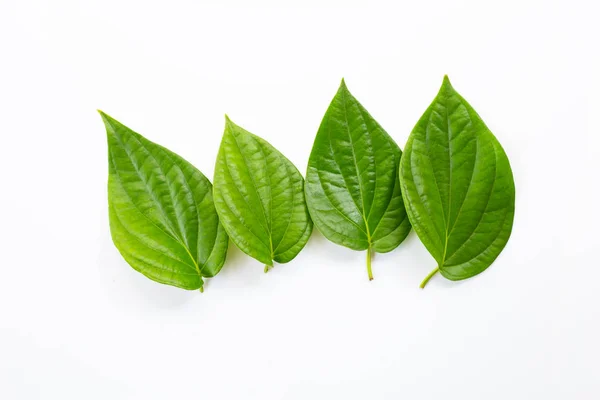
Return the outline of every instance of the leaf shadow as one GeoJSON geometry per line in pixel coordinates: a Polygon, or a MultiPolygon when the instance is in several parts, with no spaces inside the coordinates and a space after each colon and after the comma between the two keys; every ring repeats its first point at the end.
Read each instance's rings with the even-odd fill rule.
{"type": "Polygon", "coordinates": [[[204,287],[210,287],[212,279],[218,279],[213,283],[216,285],[225,285],[229,287],[241,288],[249,285],[253,286],[259,283],[263,273],[263,266],[259,264],[256,260],[246,254],[235,245],[230,238],[225,264],[219,274],[214,278],[207,280],[204,287]]]}
{"type": "Polygon", "coordinates": [[[230,238],[229,242],[226,257],[225,263],[221,271],[217,276],[224,275],[235,274],[239,272],[243,269],[244,259],[245,257],[249,257],[236,246],[230,238]]]}
{"type": "Polygon", "coordinates": [[[303,252],[313,252],[319,255],[319,260],[322,260],[321,265],[326,265],[329,267],[335,267],[341,265],[343,265],[345,269],[349,264],[357,263],[357,257],[363,260],[365,252],[356,251],[329,241],[318,229],[314,228],[311,236],[303,252]],[[364,255],[360,256],[361,252],[364,255]]]}

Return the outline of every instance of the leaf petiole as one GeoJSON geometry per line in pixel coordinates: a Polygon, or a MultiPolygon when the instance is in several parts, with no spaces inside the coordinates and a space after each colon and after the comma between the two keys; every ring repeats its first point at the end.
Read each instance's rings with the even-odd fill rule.
{"type": "Polygon", "coordinates": [[[271,269],[274,267],[272,265],[268,265],[266,264],[264,268],[264,273],[266,273],[271,269]]]}
{"type": "Polygon", "coordinates": [[[420,288],[423,289],[428,282],[439,270],[439,266],[434,269],[434,270],[430,272],[422,282],[420,285],[420,288]]]}
{"type": "Polygon", "coordinates": [[[371,247],[369,246],[367,250],[367,255],[366,259],[368,275],[370,281],[372,281],[374,279],[373,277],[371,265],[372,254],[371,253],[371,247]]]}

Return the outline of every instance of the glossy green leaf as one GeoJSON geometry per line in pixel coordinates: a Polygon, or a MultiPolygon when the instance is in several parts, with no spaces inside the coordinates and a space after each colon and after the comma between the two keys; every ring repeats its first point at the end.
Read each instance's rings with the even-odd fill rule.
{"type": "Polygon", "coordinates": [[[187,289],[203,289],[203,277],[213,277],[220,271],[225,261],[228,244],[227,234],[220,224],[214,205],[211,184],[203,174],[182,158],[170,151],[146,139],[100,111],[107,130],[109,161],[109,173],[108,192],[110,229],[114,244],[127,262],[135,269],[155,281],[187,289]]]}
{"type": "Polygon", "coordinates": [[[397,175],[401,154],[399,147],[358,101],[351,95],[343,80],[323,119],[317,134],[309,160],[305,188],[308,207],[315,225],[323,235],[331,241],[355,250],[367,250],[367,267],[369,279],[373,279],[370,262],[372,252],[389,252],[398,246],[405,238],[410,230],[410,225],[404,206],[397,175]]]}
{"type": "Polygon", "coordinates": [[[482,272],[495,260],[507,243],[511,232],[514,214],[515,191],[513,177],[508,159],[501,145],[467,101],[457,93],[445,76],[440,92],[413,129],[406,146],[400,169],[400,179],[410,221],[421,240],[439,265],[423,280],[422,288],[438,270],[446,278],[452,280],[466,279],[482,272]]]}
{"type": "Polygon", "coordinates": [[[303,188],[304,181],[297,169],[290,161],[266,141],[250,133],[226,118],[226,125],[215,167],[214,187],[215,205],[223,225],[234,243],[244,252],[264,264],[266,273],[273,266],[273,262],[286,263],[294,259],[307,242],[312,230],[312,222],[307,211],[303,188]]]}

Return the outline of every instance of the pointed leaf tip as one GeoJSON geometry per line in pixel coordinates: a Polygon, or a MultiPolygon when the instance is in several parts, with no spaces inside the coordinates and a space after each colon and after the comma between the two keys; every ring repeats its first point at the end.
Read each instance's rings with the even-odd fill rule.
{"type": "Polygon", "coordinates": [[[116,125],[114,124],[120,125],[124,125],[111,116],[107,114],[101,110],[97,110],[100,115],[102,119],[105,124],[116,125]]]}
{"type": "Polygon", "coordinates": [[[228,127],[237,126],[230,118],[226,113],[225,116],[225,129],[227,132],[228,127]]]}
{"type": "Polygon", "coordinates": [[[104,124],[107,129],[112,128],[115,123],[120,124],[116,120],[101,110],[98,109],[97,112],[99,113],[104,124]]]}
{"type": "Polygon", "coordinates": [[[442,86],[442,88],[452,88],[452,86],[449,79],[448,75],[444,75],[442,86]]]}
{"type": "Polygon", "coordinates": [[[347,86],[344,78],[342,78],[342,79],[339,86],[337,93],[339,94],[340,93],[345,92],[349,93],[349,90],[347,86]]]}
{"type": "Polygon", "coordinates": [[[105,119],[109,116],[106,113],[99,109],[95,110],[97,111],[103,120],[107,120],[105,119]]]}

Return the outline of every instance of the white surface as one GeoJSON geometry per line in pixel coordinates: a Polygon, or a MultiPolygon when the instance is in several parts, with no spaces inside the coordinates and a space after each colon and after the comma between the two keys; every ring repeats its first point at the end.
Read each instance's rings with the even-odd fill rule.
{"type": "Polygon", "coordinates": [[[600,276],[598,218],[599,129],[598,1],[391,2],[387,5],[300,3],[297,8],[190,2],[55,1],[26,2],[0,2],[1,229],[0,288],[0,398],[5,399],[421,399],[599,399],[600,276]],[[512,238],[495,264],[479,277],[457,284],[436,276],[423,291],[417,286],[435,264],[414,233],[396,250],[374,259],[374,282],[367,281],[364,254],[331,244],[316,232],[295,261],[264,274],[261,265],[232,247],[222,273],[208,283],[204,295],[154,283],[127,266],[113,246],[108,231],[106,196],[107,158],[104,128],[95,110],[100,108],[137,131],[181,154],[211,178],[226,112],[237,123],[270,141],[304,171],[319,123],[343,76],[354,94],[403,148],[407,135],[435,95],[446,73],[496,134],[510,157],[517,185],[517,208],[512,238]]]}

